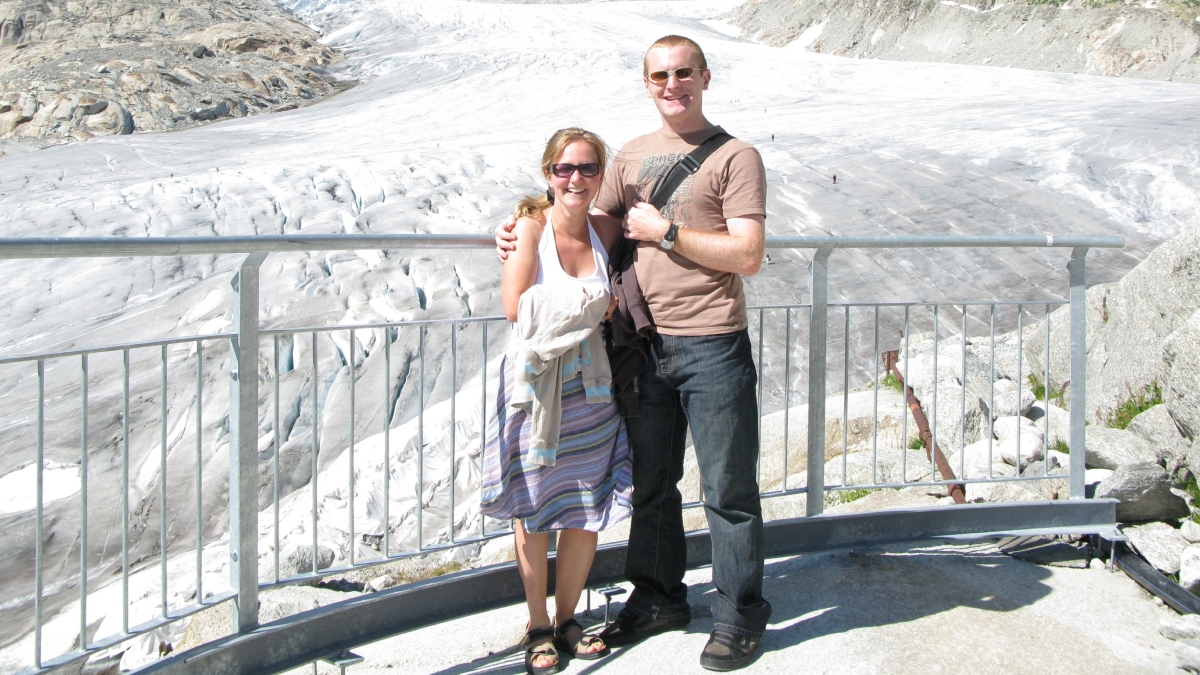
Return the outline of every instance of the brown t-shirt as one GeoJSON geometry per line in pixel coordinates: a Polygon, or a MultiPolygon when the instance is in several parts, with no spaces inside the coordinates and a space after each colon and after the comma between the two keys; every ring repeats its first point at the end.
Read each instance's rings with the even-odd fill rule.
{"type": "MultiPolygon", "coordinates": [[[[747,327],[745,299],[740,275],[706,268],[676,253],[663,251],[656,243],[642,241],[635,251],[635,271],[658,331],[670,335],[697,336],[730,333],[747,327]]],[[[663,216],[682,227],[709,232],[727,233],[726,219],[765,215],[766,179],[760,154],[750,145],[734,138],[715,151],[695,174],[686,178],[662,210],[663,216]]],[[[595,206],[614,217],[621,218],[636,201],[647,201],[660,178],[681,158],[721,129],[717,127],[682,136],[669,136],[662,130],[633,139],[620,150],[606,173],[595,206]]]]}

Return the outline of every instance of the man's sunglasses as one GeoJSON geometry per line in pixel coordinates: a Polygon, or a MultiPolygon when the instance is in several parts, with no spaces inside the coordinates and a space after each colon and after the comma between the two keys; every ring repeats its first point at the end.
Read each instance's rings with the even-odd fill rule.
{"type": "Polygon", "coordinates": [[[674,74],[677,80],[685,80],[690,78],[696,73],[702,72],[708,69],[700,68],[684,67],[669,71],[658,71],[650,72],[647,77],[650,81],[656,84],[665,84],[668,80],[671,74],[674,74]]]}
{"type": "Polygon", "coordinates": [[[570,178],[577,169],[581,176],[589,178],[594,177],[600,174],[600,165],[597,163],[586,163],[577,165],[566,163],[557,163],[552,165],[551,170],[554,175],[563,178],[570,178]]]}

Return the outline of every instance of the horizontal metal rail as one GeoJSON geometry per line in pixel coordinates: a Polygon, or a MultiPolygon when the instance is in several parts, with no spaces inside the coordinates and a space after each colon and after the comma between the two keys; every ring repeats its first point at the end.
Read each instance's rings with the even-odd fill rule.
{"type": "MultiPolygon", "coordinates": [[[[495,244],[491,234],[356,234],[239,235],[212,237],[147,237],[141,238],[91,237],[0,238],[0,259],[40,258],[129,257],[221,254],[371,250],[412,248],[488,248],[495,244]]],[[[1017,236],[770,236],[766,238],[766,248],[844,249],[915,248],[1118,248],[1125,246],[1123,237],[1083,236],[1056,237],[1049,235],[1017,236]]]]}

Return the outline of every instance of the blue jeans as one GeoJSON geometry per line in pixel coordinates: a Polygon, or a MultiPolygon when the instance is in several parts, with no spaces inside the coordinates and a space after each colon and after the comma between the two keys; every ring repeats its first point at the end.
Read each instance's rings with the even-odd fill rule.
{"type": "Polygon", "coordinates": [[[759,449],[756,374],[748,331],[697,337],[660,335],[652,340],[649,363],[641,376],[641,416],[626,420],[633,453],[633,509],[625,574],[634,587],[624,609],[642,618],[671,620],[690,616],[685,583],[686,554],[681,495],[677,485],[683,475],[686,431],[690,425],[701,476],[712,545],[712,567],[716,596],[712,609],[715,628],[753,638],[763,634],[772,608],[762,597],[763,559],[762,522],[757,475],[759,449]]]}

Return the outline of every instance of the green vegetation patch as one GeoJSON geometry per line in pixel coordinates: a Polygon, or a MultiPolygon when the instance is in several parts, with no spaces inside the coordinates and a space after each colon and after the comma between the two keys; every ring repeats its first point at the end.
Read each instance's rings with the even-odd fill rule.
{"type": "MultiPolygon", "coordinates": [[[[1028,377],[1028,381],[1031,386],[1033,392],[1036,400],[1040,402],[1045,402],[1047,393],[1045,385],[1036,374],[1031,373],[1028,377]]],[[[1064,409],[1068,408],[1065,399],[1066,391],[1070,383],[1064,382],[1058,390],[1051,388],[1049,395],[1050,402],[1064,409]]]]}
{"type": "Polygon", "coordinates": [[[889,372],[881,381],[881,384],[898,392],[904,393],[899,381],[893,373],[889,372]]]}
{"type": "Polygon", "coordinates": [[[1136,393],[1130,390],[1131,396],[1120,404],[1113,412],[1109,414],[1105,421],[1107,427],[1125,430],[1136,416],[1154,406],[1163,403],[1161,386],[1156,382],[1152,382],[1141,391],[1136,393]]]}
{"type": "Polygon", "coordinates": [[[1051,450],[1059,452],[1065,454],[1070,454],[1070,448],[1068,443],[1062,439],[1058,438],[1053,442],[1051,446],[1051,450]]]}
{"type": "Polygon", "coordinates": [[[1200,524],[1200,510],[1197,509],[1200,507],[1200,487],[1197,483],[1196,477],[1190,474],[1184,486],[1184,490],[1189,494],[1189,506],[1191,509],[1190,519],[1200,524]]]}
{"type": "Polygon", "coordinates": [[[826,507],[849,503],[861,499],[874,492],[879,491],[876,489],[852,489],[848,490],[838,490],[832,491],[826,498],[826,507]]]}
{"type": "Polygon", "coordinates": [[[924,443],[920,437],[913,437],[908,444],[908,449],[913,450],[919,450],[924,449],[925,446],[924,443]]]}

